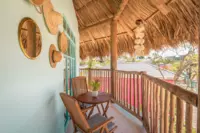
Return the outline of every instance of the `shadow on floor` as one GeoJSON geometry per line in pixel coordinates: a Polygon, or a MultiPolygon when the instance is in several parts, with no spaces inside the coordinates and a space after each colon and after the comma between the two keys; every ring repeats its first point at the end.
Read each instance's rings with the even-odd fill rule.
{"type": "MultiPolygon", "coordinates": [[[[122,108],[115,104],[110,104],[107,114],[109,118],[110,117],[113,116],[115,118],[114,121],[115,123],[118,127],[115,132],[116,133],[146,133],[145,128],[143,126],[142,122],[135,117],[133,116],[122,108]]],[[[73,128],[72,122],[70,120],[68,127],[66,131],[66,133],[73,133],[74,129],[73,128]]],[[[97,109],[95,108],[94,114],[97,113],[97,109]]]]}

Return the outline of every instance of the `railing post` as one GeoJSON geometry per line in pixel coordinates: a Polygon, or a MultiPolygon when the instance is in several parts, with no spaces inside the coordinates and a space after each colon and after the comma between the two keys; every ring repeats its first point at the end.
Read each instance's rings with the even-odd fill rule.
{"type": "Polygon", "coordinates": [[[116,82],[115,77],[115,71],[117,68],[117,60],[118,56],[117,49],[117,20],[112,20],[111,25],[111,91],[112,97],[114,97],[115,85],[116,82]]]}
{"type": "Polygon", "coordinates": [[[144,74],[146,74],[145,70],[144,72],[143,70],[141,73],[141,88],[142,92],[141,90],[142,96],[142,121],[144,126],[147,131],[149,131],[149,127],[147,123],[148,117],[147,119],[146,112],[144,111],[148,111],[148,106],[146,109],[145,106],[146,105],[145,101],[147,102],[149,100],[145,100],[145,81],[144,82],[145,78],[144,80],[144,74]]]}
{"type": "MultiPolygon", "coordinates": [[[[200,133],[200,74],[199,76],[200,70],[200,26],[198,26],[198,30],[199,36],[198,40],[199,38],[198,42],[199,40],[198,49],[198,104],[197,119],[197,133],[200,133]]],[[[198,1],[198,4],[200,4],[200,1],[198,1]]],[[[200,18],[198,19],[199,21],[200,23],[200,18]]]]}
{"type": "Polygon", "coordinates": [[[92,69],[88,68],[88,89],[91,90],[90,84],[92,79],[92,75],[91,70],[92,69]]]}
{"type": "Polygon", "coordinates": [[[141,72],[141,88],[142,92],[141,90],[142,94],[142,112],[143,122],[144,120],[144,115],[145,117],[144,108],[145,108],[144,105],[144,77],[143,76],[144,72],[141,72]]]}

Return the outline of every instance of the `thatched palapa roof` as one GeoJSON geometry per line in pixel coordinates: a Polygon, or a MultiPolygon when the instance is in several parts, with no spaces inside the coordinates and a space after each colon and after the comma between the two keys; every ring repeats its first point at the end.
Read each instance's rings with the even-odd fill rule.
{"type": "MultiPolygon", "coordinates": [[[[127,0],[128,2],[120,16],[120,18],[118,21],[118,34],[117,32],[118,56],[125,52],[132,54],[134,53],[134,30],[136,27],[135,21],[139,19],[143,20],[145,25],[145,41],[144,45],[146,54],[152,49],[158,50],[159,49],[170,46],[175,47],[181,43],[187,41],[193,44],[198,44],[198,30],[200,14],[199,10],[200,6],[198,0],[132,0],[127,0]],[[158,4],[163,2],[163,4],[158,4]]],[[[110,54],[110,24],[113,17],[113,8],[110,3],[112,3],[117,10],[123,0],[73,0],[79,25],[80,39],[80,57],[83,59],[89,56],[93,57],[100,56],[105,56],[110,54]]]]}

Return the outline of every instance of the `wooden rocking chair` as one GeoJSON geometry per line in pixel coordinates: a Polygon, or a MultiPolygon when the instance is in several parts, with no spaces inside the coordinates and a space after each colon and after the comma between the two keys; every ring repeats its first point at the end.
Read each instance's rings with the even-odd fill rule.
{"type": "Polygon", "coordinates": [[[88,92],[87,81],[86,82],[86,77],[82,76],[77,76],[79,77],[72,78],[72,82],[73,96],[76,98],[80,95],[88,92]]]}
{"type": "MultiPolygon", "coordinates": [[[[88,88],[87,84],[86,77],[82,76],[77,76],[79,77],[72,78],[72,84],[73,94],[74,98],[76,98],[80,95],[88,92],[88,88]]],[[[79,103],[80,107],[83,108],[87,108],[93,105],[87,104],[79,103]]]]}
{"type": "Polygon", "coordinates": [[[64,93],[60,93],[61,98],[64,104],[72,119],[73,123],[75,130],[74,128],[74,133],[75,133],[78,131],[84,133],[114,133],[114,132],[117,127],[112,121],[114,118],[112,117],[108,118],[104,117],[99,114],[97,114],[93,115],[90,119],[86,119],[84,116],[84,113],[90,109],[91,109],[91,107],[86,109],[81,110],[81,109],[77,101],[77,100],[70,96],[64,93]]]}

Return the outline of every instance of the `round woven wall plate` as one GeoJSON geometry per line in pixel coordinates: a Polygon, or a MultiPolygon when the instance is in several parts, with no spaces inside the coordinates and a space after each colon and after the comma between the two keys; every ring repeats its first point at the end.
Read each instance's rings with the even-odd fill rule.
{"type": "Polygon", "coordinates": [[[61,14],[55,11],[52,4],[50,0],[46,1],[43,5],[43,13],[46,24],[50,33],[54,35],[56,35],[57,34],[59,30],[58,25],[62,24],[63,22],[63,18],[61,14]]]}
{"type": "Polygon", "coordinates": [[[43,3],[47,0],[30,0],[31,3],[36,6],[40,6],[44,4],[43,3]]]}
{"type": "Polygon", "coordinates": [[[68,41],[67,37],[64,32],[63,32],[59,34],[58,40],[58,44],[59,50],[63,53],[65,53],[67,51],[68,47],[68,41]]]}

